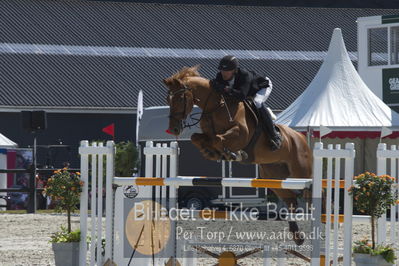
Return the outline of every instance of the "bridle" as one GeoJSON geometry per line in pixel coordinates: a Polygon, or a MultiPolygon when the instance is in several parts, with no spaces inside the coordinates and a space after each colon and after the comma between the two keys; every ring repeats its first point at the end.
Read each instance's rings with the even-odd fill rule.
{"type": "Polygon", "coordinates": [[[184,105],[183,103],[184,108],[183,112],[179,112],[175,113],[169,115],[169,118],[172,118],[178,120],[185,120],[186,115],[186,107],[187,101],[186,92],[192,90],[184,84],[183,83],[183,88],[173,92],[169,92],[169,103],[171,103],[173,99],[173,97],[179,94],[183,93],[184,105]],[[182,115],[183,119],[179,119],[175,117],[178,115],[182,115]]]}
{"type": "Polygon", "coordinates": [[[190,124],[185,121],[187,120],[186,113],[186,107],[187,101],[186,92],[188,91],[192,91],[192,88],[190,88],[185,84],[183,84],[183,88],[180,89],[173,92],[169,92],[169,102],[171,103],[173,99],[173,97],[179,94],[183,93],[184,97],[183,96],[184,102],[184,108],[183,112],[179,112],[175,113],[169,115],[169,118],[172,118],[179,121],[180,120],[182,124],[182,129],[189,128],[190,128],[198,124],[202,120],[205,115],[208,115],[214,112],[218,109],[224,104],[220,103],[217,107],[212,110],[205,112],[205,110],[208,104],[210,97],[215,91],[213,90],[209,93],[204,104],[204,107],[202,112],[200,112],[194,113],[190,115],[190,119],[195,121],[194,123],[190,124]],[[182,115],[183,119],[179,119],[175,117],[178,115],[182,115]],[[199,115],[197,114],[201,114],[200,118],[196,118],[193,116],[199,115]]]}

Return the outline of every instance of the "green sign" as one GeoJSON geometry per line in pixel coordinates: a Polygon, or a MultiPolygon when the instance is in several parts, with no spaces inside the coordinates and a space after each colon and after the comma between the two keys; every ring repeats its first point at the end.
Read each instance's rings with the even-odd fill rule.
{"type": "Polygon", "coordinates": [[[399,15],[385,15],[387,16],[382,16],[382,24],[395,23],[399,22],[399,15]]]}
{"type": "Polygon", "coordinates": [[[383,87],[383,101],[387,104],[399,104],[399,68],[394,68],[390,69],[383,69],[382,72],[383,79],[382,80],[383,84],[382,89],[383,87]]]}

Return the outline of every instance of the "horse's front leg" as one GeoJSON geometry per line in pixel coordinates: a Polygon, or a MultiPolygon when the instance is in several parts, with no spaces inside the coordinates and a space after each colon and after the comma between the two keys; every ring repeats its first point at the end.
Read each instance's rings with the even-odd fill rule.
{"type": "Polygon", "coordinates": [[[204,157],[206,159],[210,160],[214,160],[216,161],[222,159],[222,155],[219,151],[212,147],[212,142],[208,135],[199,133],[195,133],[191,136],[191,140],[194,145],[198,148],[204,157]]]}
{"type": "Polygon", "coordinates": [[[223,134],[219,134],[214,137],[212,146],[221,153],[223,157],[227,160],[235,160],[242,161],[246,155],[243,151],[239,150],[245,145],[243,141],[247,139],[247,135],[245,131],[241,129],[239,125],[235,125],[223,134]]]}

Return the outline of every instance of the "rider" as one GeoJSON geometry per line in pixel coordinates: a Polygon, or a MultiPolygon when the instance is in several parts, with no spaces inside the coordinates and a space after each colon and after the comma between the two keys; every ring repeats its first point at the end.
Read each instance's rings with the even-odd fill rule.
{"type": "Polygon", "coordinates": [[[241,67],[239,67],[238,59],[231,55],[225,55],[220,61],[218,69],[221,70],[217,74],[215,79],[212,80],[212,85],[215,90],[232,96],[241,101],[248,99],[252,99],[260,114],[263,128],[266,131],[270,138],[270,146],[273,151],[279,149],[281,145],[281,138],[279,133],[275,127],[271,115],[268,110],[265,103],[269,96],[272,90],[272,83],[270,79],[261,77],[252,71],[248,71],[241,67]]]}

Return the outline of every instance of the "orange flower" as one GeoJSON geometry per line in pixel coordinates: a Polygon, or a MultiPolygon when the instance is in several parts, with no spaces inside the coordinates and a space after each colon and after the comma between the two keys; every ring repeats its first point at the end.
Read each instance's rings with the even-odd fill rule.
{"type": "Polygon", "coordinates": [[[396,204],[399,204],[399,200],[396,200],[396,204]]]}
{"type": "Polygon", "coordinates": [[[77,175],[81,175],[81,173],[80,172],[76,172],[77,175]]]}
{"type": "Polygon", "coordinates": [[[74,191],[76,190],[76,187],[71,187],[71,190],[74,191]]]}
{"type": "Polygon", "coordinates": [[[78,183],[82,186],[84,183],[85,182],[81,181],[78,183]]]}

